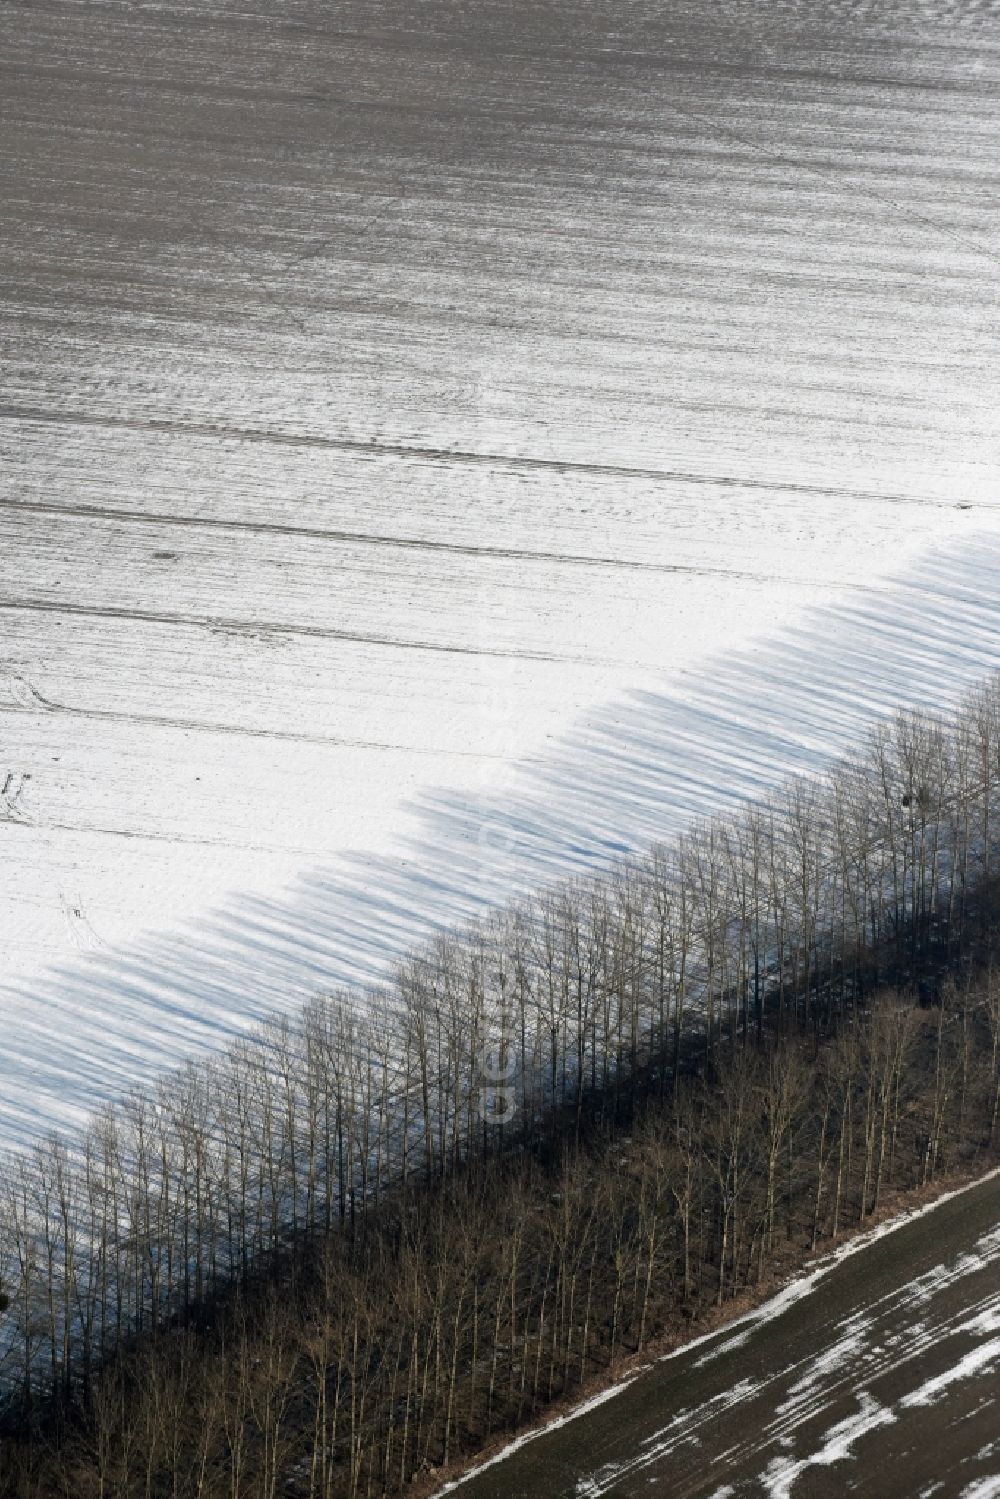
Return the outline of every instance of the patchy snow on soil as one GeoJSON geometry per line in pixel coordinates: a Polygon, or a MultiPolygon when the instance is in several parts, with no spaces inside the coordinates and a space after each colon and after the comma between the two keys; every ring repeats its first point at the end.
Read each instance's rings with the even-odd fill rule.
{"type": "MultiPolygon", "coordinates": [[[[1000,1360],[1000,1339],[992,1339],[962,1356],[952,1367],[925,1381],[916,1389],[902,1398],[901,1405],[906,1409],[929,1405],[948,1391],[955,1382],[986,1372],[992,1372],[1000,1360]]],[[[976,1320],[964,1325],[969,1329],[980,1325],[976,1320]]]]}
{"type": "Polygon", "coordinates": [[[560,1429],[569,1423],[586,1415],[608,1401],[624,1393],[639,1375],[633,1375],[616,1383],[608,1388],[581,1402],[569,1412],[526,1431],[508,1443],[489,1459],[472,1467],[459,1478],[448,1482],[435,1492],[435,1499],[439,1499],[470,1479],[501,1463],[528,1443],[543,1435],[560,1429]]]}
{"type": "Polygon", "coordinates": [[[611,1462],[577,1482],[575,1489],[576,1499],[598,1499],[631,1475],[660,1463],[684,1446],[699,1446],[699,1429],[710,1425],[722,1413],[740,1407],[759,1392],[759,1385],[753,1380],[740,1380],[699,1406],[683,1409],[675,1414],[668,1424],[645,1439],[634,1456],[623,1462],[611,1462]]]}
{"type": "Polygon", "coordinates": [[[831,1341],[828,1347],[818,1354],[804,1373],[790,1385],[787,1397],[777,1406],[777,1415],[785,1417],[791,1416],[811,1406],[817,1392],[829,1378],[849,1362],[857,1360],[870,1341],[873,1324],[871,1318],[863,1313],[850,1320],[842,1333],[831,1341]]]}
{"type": "Polygon", "coordinates": [[[853,1446],[866,1434],[895,1421],[895,1416],[865,1391],[859,1396],[859,1410],[835,1424],[823,1434],[821,1447],[815,1452],[800,1458],[777,1457],[770,1463],[763,1476],[763,1482],[770,1499],[791,1499],[794,1486],[803,1473],[813,1467],[827,1467],[851,1457],[853,1446]]]}

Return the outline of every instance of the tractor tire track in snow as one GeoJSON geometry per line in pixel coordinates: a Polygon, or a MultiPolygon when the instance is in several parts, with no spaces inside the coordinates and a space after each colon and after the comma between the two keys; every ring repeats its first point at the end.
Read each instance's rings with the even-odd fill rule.
{"type": "Polygon", "coordinates": [[[491,649],[487,647],[411,640],[317,626],[276,621],[232,619],[101,605],[87,605],[36,600],[0,599],[0,612],[57,615],[72,617],[107,619],[196,628],[262,638],[292,636],[343,641],[399,650],[534,661],[586,661],[585,655],[557,655],[549,652],[491,649]]]}
{"type": "MultiPolygon", "coordinates": [[[[16,679],[16,687],[9,693],[11,701],[5,703],[0,696],[0,712],[33,713],[48,714],[101,722],[134,724],[210,734],[234,735],[239,737],[329,746],[371,749],[398,752],[399,744],[366,739],[281,730],[163,715],[137,713],[72,705],[50,700],[21,679],[16,679]]],[[[414,747],[409,753],[434,755],[439,752],[414,747]]],[[[478,751],[475,758],[490,758],[484,752],[478,751]]],[[[0,679],[0,687],[7,687],[7,683],[0,679]]]]}
{"type": "MultiPolygon", "coordinates": [[[[760,479],[735,475],[535,457],[515,454],[466,451],[369,440],[338,438],[322,434],[230,427],[171,418],[136,418],[84,412],[46,412],[38,409],[0,406],[0,421],[90,426],[168,436],[177,435],[214,441],[230,441],[333,450],[375,459],[414,460],[430,464],[479,467],[498,472],[577,474],[668,485],[680,483],[698,485],[715,490],[740,489],[780,494],[830,496],[890,504],[924,504],[940,509],[944,502],[932,498],[830,484],[804,484],[776,478],[760,479]]],[[[318,532],[304,528],[302,534],[332,534],[340,539],[383,540],[359,535],[318,532]]],[[[615,560],[556,555],[552,560],[595,561],[615,560]]],[[[25,502],[2,501],[6,508],[32,508],[25,502]]],[[[384,538],[390,544],[421,545],[403,538],[384,538]]],[[[233,523],[202,518],[205,524],[229,525],[233,523]]],[[[299,528],[263,527],[280,532],[299,528]]],[[[77,513],[93,513],[90,507],[81,507],[77,513]]],[[[500,555],[526,555],[513,550],[500,555]]],[[[169,517],[183,524],[185,517],[169,517]]],[[[993,501],[978,501],[992,508],[993,501]]]]}

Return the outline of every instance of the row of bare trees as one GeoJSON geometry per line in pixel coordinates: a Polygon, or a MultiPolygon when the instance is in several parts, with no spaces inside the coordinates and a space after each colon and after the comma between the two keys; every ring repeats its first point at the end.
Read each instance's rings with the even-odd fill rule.
{"type": "MultiPolygon", "coordinates": [[[[821,1030],[856,1011],[879,985],[949,961],[972,941],[984,920],[984,895],[997,871],[996,824],[1000,778],[1000,677],[974,693],[948,722],[920,712],[899,716],[823,777],[796,780],[767,801],[693,827],[677,840],[598,878],[570,881],[506,908],[408,958],[383,990],[317,999],[295,1023],[282,1023],[105,1110],[79,1139],[50,1138],[0,1168],[0,1279],[10,1303],[0,1320],[0,1417],[30,1428],[56,1403],[87,1399],[93,1375],[129,1344],[185,1324],[212,1298],[251,1283],[276,1256],[306,1254],[336,1227],[352,1242],[386,1203],[509,1151],[555,1116],[577,1131],[597,1120],[629,1120],[637,1096],[636,1079],[663,1096],[692,1055],[707,1063],[773,1031],[821,1030]]],[[[745,1179],[735,1156],[732,1177],[718,1188],[730,1202],[721,1264],[738,1266],[748,1249],[739,1206],[745,1179]]],[[[877,1191],[886,1124],[880,1115],[873,1126],[872,1190],[877,1191]]],[[[768,1234],[775,1232],[775,1163],[768,1234]]]]}
{"type": "Polygon", "coordinates": [[[945,985],[935,1004],[920,1007],[887,989],[821,1044],[797,1034],[723,1051],[703,1076],[645,1096],[627,1135],[609,1125],[565,1132],[542,1151],[478,1157],[461,1171],[386,1197],[354,1230],[319,1234],[304,1253],[286,1253],[278,1273],[232,1287],[198,1323],[176,1323],[118,1349],[91,1378],[86,1397],[38,1437],[0,1444],[0,1493],[70,1499],[276,1499],[346,1499],[399,1493],[609,1371],[656,1339],[767,1278],[776,1247],[792,1241],[802,1250],[872,1217],[891,1189],[921,1184],[941,1170],[988,1158],[996,1136],[1000,984],[987,972],[975,983],[945,985]]]}

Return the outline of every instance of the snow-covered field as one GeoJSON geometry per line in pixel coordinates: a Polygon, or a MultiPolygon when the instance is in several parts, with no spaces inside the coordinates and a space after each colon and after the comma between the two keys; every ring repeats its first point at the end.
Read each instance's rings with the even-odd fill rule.
{"type": "Polygon", "coordinates": [[[368,0],[119,5],[78,0],[9,0],[0,52],[0,901],[0,1142],[22,1140],[256,1020],[346,978],[374,979],[415,936],[537,879],[600,863],[839,750],[873,714],[898,701],[945,703],[1000,660],[997,325],[1000,15],[991,3],[649,3],[645,0],[368,0]]]}

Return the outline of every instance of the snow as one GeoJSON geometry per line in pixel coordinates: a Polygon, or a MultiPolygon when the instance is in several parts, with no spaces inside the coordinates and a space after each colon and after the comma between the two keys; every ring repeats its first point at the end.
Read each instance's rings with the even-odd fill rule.
{"type": "Polygon", "coordinates": [[[829,1346],[817,1355],[801,1377],[790,1385],[788,1395],[777,1407],[777,1415],[786,1417],[809,1408],[817,1392],[840,1368],[858,1359],[869,1341],[873,1326],[871,1318],[862,1314],[851,1320],[841,1335],[832,1340],[829,1346]]]}
{"type": "Polygon", "coordinates": [[[988,185],[999,129],[981,7],[889,4],[872,14],[849,5],[615,7],[613,27],[599,4],[422,5],[418,22],[375,0],[330,11],[302,3],[309,45],[261,9],[205,5],[195,28],[174,8],[10,10],[10,133],[0,157],[3,346],[0,350],[0,911],[3,935],[0,1143],[18,1143],[338,982],[376,980],[415,939],[536,882],[596,866],[829,758],[894,703],[946,704],[1000,660],[1000,506],[996,489],[996,224],[988,185]]]}
{"type": "Polygon", "coordinates": [[[894,1422],[896,1417],[865,1391],[859,1395],[859,1408],[857,1412],[834,1424],[823,1436],[823,1444],[819,1450],[800,1459],[777,1457],[769,1465],[763,1476],[763,1482],[770,1499],[791,1499],[793,1487],[802,1474],[812,1467],[826,1467],[843,1461],[852,1455],[852,1448],[867,1433],[894,1422]]]}
{"type": "Polygon", "coordinates": [[[637,1375],[633,1375],[581,1402],[569,1412],[526,1431],[508,1443],[489,1459],[469,1469],[457,1479],[450,1481],[435,1492],[434,1499],[440,1499],[473,1477],[495,1466],[530,1442],[545,1434],[560,1429],[572,1421],[581,1417],[622,1393],[633,1383],[637,1375]]]}
{"type": "Polygon", "coordinates": [[[758,1392],[760,1385],[749,1379],[738,1381],[700,1406],[679,1411],[666,1426],[644,1439],[635,1455],[628,1460],[608,1463],[591,1475],[578,1479],[575,1488],[576,1499],[599,1499],[633,1474],[660,1463],[683,1445],[700,1445],[699,1428],[709,1426],[721,1413],[742,1406],[758,1392]]]}
{"type": "Polygon", "coordinates": [[[985,1371],[990,1371],[1000,1359],[1000,1339],[993,1339],[979,1346],[959,1359],[953,1367],[926,1381],[915,1390],[903,1397],[902,1404],[905,1408],[930,1405],[950,1388],[956,1381],[966,1379],[985,1371]]]}

